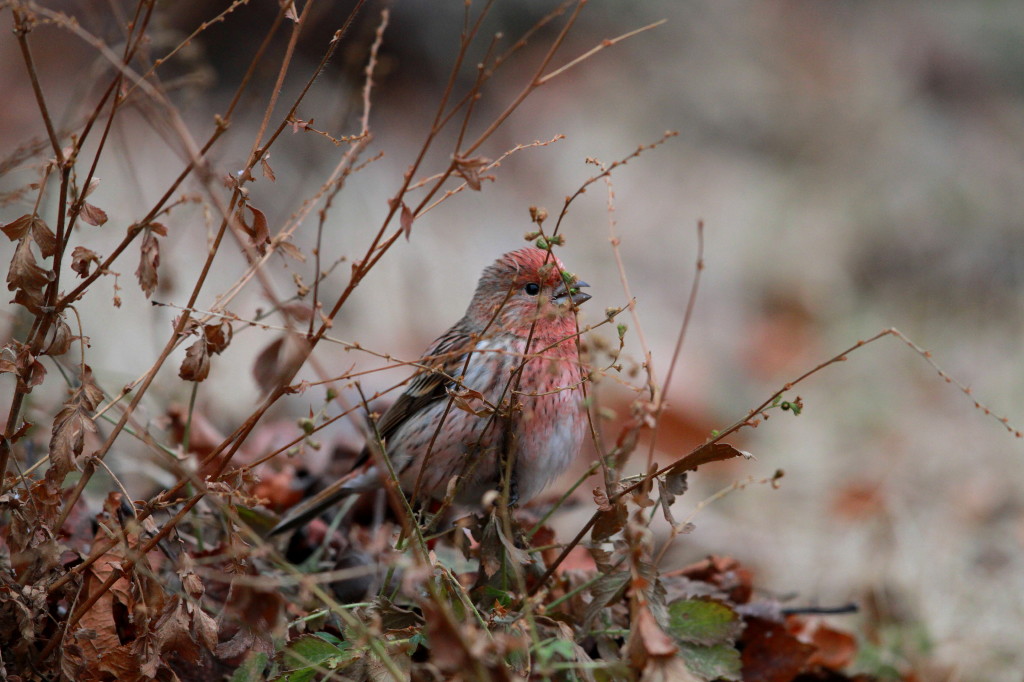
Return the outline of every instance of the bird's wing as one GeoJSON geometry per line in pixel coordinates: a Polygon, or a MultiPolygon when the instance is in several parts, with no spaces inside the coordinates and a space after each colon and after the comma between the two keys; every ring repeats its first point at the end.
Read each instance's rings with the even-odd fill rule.
{"type": "MultiPolygon", "coordinates": [[[[386,440],[411,416],[434,402],[446,398],[449,387],[455,383],[447,377],[460,375],[466,358],[460,347],[466,344],[468,335],[457,325],[435,341],[421,359],[421,364],[432,367],[440,359],[441,371],[423,370],[413,378],[409,385],[394,404],[388,408],[377,423],[377,430],[382,440],[386,440]]],[[[370,459],[370,450],[365,446],[349,473],[316,494],[289,509],[280,523],[269,532],[271,536],[299,526],[314,518],[348,495],[366,490],[364,478],[366,466],[370,459]]]]}
{"type": "MultiPolygon", "coordinates": [[[[381,439],[386,441],[410,417],[435,402],[448,397],[448,389],[455,385],[450,377],[461,375],[466,356],[462,351],[466,343],[466,334],[456,325],[453,329],[437,339],[421,359],[421,364],[435,367],[440,359],[440,371],[423,370],[413,378],[406,389],[395,402],[385,411],[376,424],[381,439]]],[[[365,448],[360,459],[360,463],[370,454],[365,448]]]]}

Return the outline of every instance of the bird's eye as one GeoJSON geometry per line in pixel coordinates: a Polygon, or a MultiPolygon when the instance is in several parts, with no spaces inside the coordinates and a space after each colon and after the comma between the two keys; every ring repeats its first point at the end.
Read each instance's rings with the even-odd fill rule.
{"type": "Polygon", "coordinates": [[[527,294],[531,296],[536,296],[540,291],[540,285],[534,282],[531,282],[526,285],[524,289],[527,294]]]}

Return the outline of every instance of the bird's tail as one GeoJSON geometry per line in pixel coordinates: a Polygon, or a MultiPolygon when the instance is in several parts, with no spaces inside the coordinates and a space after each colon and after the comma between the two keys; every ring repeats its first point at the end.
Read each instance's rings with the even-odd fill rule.
{"type": "Polygon", "coordinates": [[[269,535],[276,535],[298,527],[308,522],[347,496],[360,491],[358,487],[352,487],[351,477],[345,477],[333,483],[315,495],[301,502],[288,510],[280,522],[270,531],[269,535]]]}

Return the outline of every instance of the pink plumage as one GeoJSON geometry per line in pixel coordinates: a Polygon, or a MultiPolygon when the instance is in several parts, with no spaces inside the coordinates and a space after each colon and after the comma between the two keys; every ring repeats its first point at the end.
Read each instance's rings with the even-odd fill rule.
{"type": "MultiPolygon", "coordinates": [[[[465,316],[433,343],[419,362],[430,369],[415,374],[406,390],[378,421],[377,429],[404,491],[412,497],[442,500],[451,492],[457,505],[476,506],[487,491],[501,487],[503,452],[513,458],[512,493],[519,503],[529,500],[565,470],[579,452],[587,430],[582,384],[585,374],[578,357],[576,307],[591,297],[579,290],[587,283],[576,280],[553,254],[535,247],[505,254],[483,272],[465,316]]],[[[275,532],[298,526],[347,494],[380,487],[382,475],[366,451],[364,466],[292,510],[275,532]]]]}

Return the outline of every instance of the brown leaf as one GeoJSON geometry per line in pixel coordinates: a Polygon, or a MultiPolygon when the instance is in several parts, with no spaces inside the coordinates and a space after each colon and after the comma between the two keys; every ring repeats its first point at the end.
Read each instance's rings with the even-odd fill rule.
{"type": "Polygon", "coordinates": [[[815,646],[816,650],[811,656],[807,663],[808,667],[820,666],[834,670],[842,670],[851,664],[856,656],[858,649],[856,639],[847,633],[836,630],[828,626],[821,618],[803,619],[791,615],[786,621],[787,629],[801,641],[815,646]]]}
{"type": "Polygon", "coordinates": [[[185,380],[190,381],[200,382],[204,380],[208,377],[210,369],[210,361],[208,347],[208,343],[205,336],[201,336],[186,350],[186,356],[179,370],[179,377],[185,380]]]}
{"type": "Polygon", "coordinates": [[[24,345],[18,344],[15,358],[16,372],[18,376],[18,392],[29,393],[32,388],[42,383],[46,374],[46,369],[36,357],[30,351],[28,346],[24,345]]]}
{"type": "Polygon", "coordinates": [[[35,215],[31,222],[31,230],[32,238],[38,247],[43,258],[49,258],[53,256],[57,247],[56,237],[52,231],[42,219],[35,215]]]}
{"type": "Polygon", "coordinates": [[[103,398],[102,390],[95,384],[90,366],[85,365],[82,373],[80,386],[73,390],[71,395],[55,418],[52,426],[49,450],[51,467],[47,474],[47,479],[59,484],[70,471],[80,467],[81,456],[84,448],[84,440],[87,433],[95,433],[96,429],[91,416],[103,398]]]}
{"type": "Polygon", "coordinates": [[[307,322],[314,317],[314,310],[312,306],[308,304],[299,302],[286,303],[281,305],[281,311],[296,321],[307,322]]]}
{"type": "Polygon", "coordinates": [[[100,178],[94,176],[90,181],[88,185],[83,192],[81,197],[82,199],[86,198],[97,188],[100,183],[100,178]]]}
{"type": "Polygon", "coordinates": [[[260,352],[254,362],[253,369],[253,376],[261,390],[268,393],[283,383],[288,383],[293,379],[295,374],[308,357],[310,350],[309,343],[304,336],[296,334],[285,334],[269,344],[260,352]]]}
{"type": "Polygon", "coordinates": [[[628,517],[628,512],[625,503],[619,500],[607,509],[599,512],[597,520],[594,525],[591,532],[591,537],[594,542],[602,542],[621,530],[626,524],[628,517]]]}
{"type": "MultiPolygon", "coordinates": [[[[157,229],[158,224],[153,223],[145,228],[140,248],[140,260],[139,265],[135,273],[146,298],[150,298],[158,283],[158,267],[160,262],[159,243],[156,235],[161,234],[162,225],[157,229]]],[[[164,228],[162,234],[167,234],[164,228]]]]}
{"type": "Polygon", "coordinates": [[[266,254],[267,246],[271,242],[269,231],[268,224],[265,214],[260,210],[248,204],[245,205],[251,212],[253,216],[252,224],[247,223],[244,218],[243,210],[240,208],[236,214],[236,217],[243,230],[249,238],[250,243],[257,251],[261,255],[266,254]]]}
{"type": "Polygon", "coordinates": [[[813,645],[803,643],[788,633],[783,625],[759,618],[746,618],[746,626],[741,640],[742,680],[752,682],[789,682],[805,669],[809,659],[816,649],[813,645]]]}
{"type": "Polygon", "coordinates": [[[203,326],[203,332],[207,342],[209,353],[220,354],[227,348],[231,341],[233,334],[233,330],[229,321],[225,320],[218,323],[203,326]]]}
{"type": "Polygon", "coordinates": [[[102,261],[96,253],[84,247],[78,246],[72,250],[72,256],[71,269],[83,278],[88,277],[92,262],[98,264],[102,261]]]}
{"type": "Polygon", "coordinates": [[[280,241],[277,245],[278,250],[282,252],[285,255],[290,257],[299,262],[305,262],[306,257],[299,248],[290,242],[286,241],[280,241]]]}
{"type": "Polygon", "coordinates": [[[274,649],[273,636],[283,634],[275,631],[281,623],[284,612],[285,601],[283,596],[277,592],[267,591],[241,583],[231,583],[231,598],[227,605],[229,611],[222,620],[237,620],[239,629],[233,638],[217,645],[215,652],[218,657],[224,659],[234,658],[251,650],[272,653],[274,649]]]}
{"type": "Polygon", "coordinates": [[[53,273],[38,266],[35,257],[30,248],[30,240],[23,238],[19,243],[12,258],[7,277],[8,289],[12,291],[19,290],[24,293],[19,298],[16,294],[16,301],[34,312],[38,311],[44,300],[44,288],[52,278],[53,273]]]}
{"type": "Polygon", "coordinates": [[[477,191],[481,189],[481,177],[480,172],[484,169],[491,163],[490,159],[482,157],[475,157],[469,158],[454,156],[453,163],[455,172],[463,178],[471,189],[477,191]]]}
{"type": "Polygon", "coordinates": [[[632,625],[628,645],[631,660],[636,667],[641,669],[645,667],[649,658],[673,657],[678,650],[678,646],[670,635],[663,631],[646,603],[639,603],[634,608],[632,619],[632,625]]]}
{"type": "Polygon", "coordinates": [[[108,218],[107,214],[101,209],[85,201],[82,208],[81,215],[82,220],[87,223],[94,226],[100,226],[107,222],[108,218]]]}
{"type": "Polygon", "coordinates": [[[272,182],[276,182],[276,177],[268,161],[269,154],[264,154],[261,160],[261,166],[264,177],[272,182]]]}
{"type": "Polygon", "coordinates": [[[712,555],[706,559],[689,565],[679,570],[679,574],[692,580],[704,582],[714,585],[726,593],[731,601],[737,604],[744,604],[748,602],[752,595],[753,576],[750,570],[744,567],[735,558],[712,555]]]}
{"type": "Polygon", "coordinates": [[[407,205],[403,202],[401,206],[400,217],[400,224],[407,242],[410,238],[414,219],[412,212],[407,205]]]}
{"type": "Polygon", "coordinates": [[[167,653],[173,653],[190,662],[196,662],[200,655],[200,650],[191,631],[191,619],[184,604],[178,595],[174,595],[158,618],[155,625],[155,639],[158,651],[162,654],[167,653]]]}
{"type": "Polygon", "coordinates": [[[29,231],[32,219],[32,214],[26,214],[0,227],[4,234],[12,241],[20,241],[29,231]]]}
{"type": "Polygon", "coordinates": [[[43,354],[48,355],[52,357],[62,355],[69,350],[72,342],[78,337],[74,336],[67,322],[62,319],[56,321],[53,330],[53,335],[43,354]]]}
{"type": "Polygon", "coordinates": [[[700,466],[711,462],[727,460],[736,457],[749,457],[741,451],[728,444],[719,442],[701,446],[681,459],[667,472],[666,476],[677,476],[687,471],[696,469],[700,466]]]}

